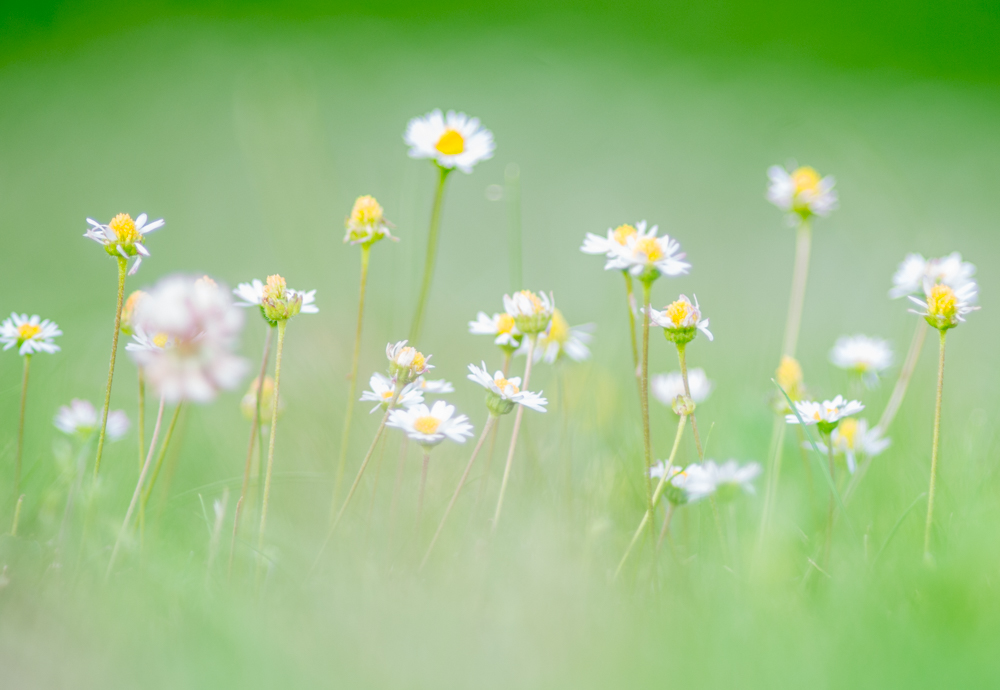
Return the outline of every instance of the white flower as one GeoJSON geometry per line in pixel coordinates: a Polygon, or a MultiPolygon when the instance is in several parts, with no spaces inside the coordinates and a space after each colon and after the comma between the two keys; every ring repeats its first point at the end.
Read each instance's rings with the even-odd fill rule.
{"type": "Polygon", "coordinates": [[[445,379],[429,380],[420,375],[414,383],[415,387],[424,395],[442,395],[454,392],[454,388],[452,384],[445,379]]]}
{"type": "Polygon", "coordinates": [[[129,349],[133,359],[143,368],[148,379],[169,402],[189,401],[208,402],[221,390],[236,388],[246,370],[246,362],[233,354],[244,322],[242,312],[235,308],[227,292],[207,282],[184,276],[171,276],[162,280],[138,306],[136,316],[137,332],[158,334],[153,338],[164,338],[169,347],[138,347],[129,349]]]}
{"type": "MultiPolygon", "coordinates": [[[[683,469],[675,466],[670,467],[670,476],[667,481],[663,494],[668,501],[675,505],[681,505],[695,502],[711,495],[716,490],[712,479],[702,466],[694,463],[683,469]]],[[[650,477],[658,479],[663,477],[666,467],[664,461],[660,461],[651,467],[649,471],[650,477]]]]}
{"type": "Polygon", "coordinates": [[[366,195],[357,198],[353,207],[351,214],[345,222],[346,230],[344,243],[359,244],[369,246],[384,238],[398,240],[391,235],[390,229],[393,225],[385,219],[383,209],[374,197],[366,195]]]}
{"type": "Polygon", "coordinates": [[[134,331],[132,337],[133,342],[126,344],[125,349],[130,352],[145,351],[161,351],[168,347],[172,347],[173,343],[168,335],[162,332],[151,336],[140,326],[137,324],[133,327],[134,331]]]}
{"type": "Polygon", "coordinates": [[[106,226],[90,218],[85,219],[91,226],[86,232],[84,236],[95,241],[104,246],[108,254],[114,256],[120,256],[126,260],[132,257],[136,259],[128,274],[132,275],[137,271],[143,258],[150,255],[144,244],[144,235],[164,226],[165,222],[161,219],[147,224],[147,217],[145,213],[141,214],[133,221],[129,214],[119,213],[106,226]]]}
{"type": "MultiPolygon", "coordinates": [[[[539,337],[534,352],[534,362],[544,359],[546,363],[553,364],[563,353],[572,360],[579,362],[590,358],[590,351],[586,345],[592,338],[592,333],[596,328],[595,324],[587,324],[571,327],[558,309],[554,309],[550,324],[539,337]]],[[[523,343],[515,354],[520,355],[526,354],[527,345],[523,343]]]]}
{"type": "MultiPolygon", "coordinates": [[[[658,227],[654,225],[647,232],[645,220],[636,224],[636,233],[626,236],[624,246],[615,241],[606,244],[610,251],[605,269],[629,271],[634,276],[643,278],[664,275],[673,277],[686,274],[692,265],[682,260],[686,255],[681,252],[679,243],[668,236],[657,237],[658,227]]],[[[596,245],[591,244],[592,248],[596,249],[596,245]]]]}
{"type": "Polygon", "coordinates": [[[387,344],[386,355],[389,362],[389,369],[392,377],[405,385],[419,377],[435,366],[428,363],[431,356],[425,356],[414,348],[406,345],[407,340],[387,344]]]}
{"type": "Polygon", "coordinates": [[[650,316],[652,323],[665,329],[667,338],[678,344],[684,344],[691,341],[696,336],[696,329],[701,330],[711,342],[714,338],[708,329],[709,319],[702,319],[699,305],[696,296],[693,305],[685,295],[680,295],[679,299],[669,305],[662,311],[658,311],[650,306],[650,316]]]}
{"type": "MultiPolygon", "coordinates": [[[[590,254],[603,254],[612,259],[618,250],[626,246],[629,238],[636,236],[639,232],[635,226],[628,224],[624,224],[612,229],[608,229],[606,237],[592,233],[588,233],[581,248],[582,252],[590,254]]],[[[641,221],[638,226],[645,229],[645,221],[641,221]]]]}
{"type": "Polygon", "coordinates": [[[789,213],[789,223],[795,223],[795,214],[803,218],[813,215],[826,216],[837,207],[838,199],[837,194],[833,189],[835,182],[833,176],[821,177],[816,170],[807,166],[801,167],[789,173],[781,166],[770,166],[767,172],[770,182],[767,193],[767,199],[779,208],[789,213]]]}
{"type": "MultiPolygon", "coordinates": [[[[681,372],[676,371],[665,374],[661,374],[654,376],[651,382],[651,388],[654,395],[663,405],[672,406],[676,398],[685,394],[683,379],[681,372]]],[[[708,398],[714,385],[708,378],[703,368],[693,368],[688,370],[688,382],[690,389],[690,396],[693,402],[700,404],[708,398]]]]}
{"type": "MultiPolygon", "coordinates": [[[[272,324],[273,319],[269,319],[266,311],[265,296],[265,289],[269,285],[257,279],[253,279],[250,283],[241,283],[233,290],[233,294],[241,300],[234,303],[237,307],[259,307],[265,320],[272,324]]],[[[315,304],[315,296],[316,290],[306,291],[295,290],[284,286],[284,280],[279,276],[270,276],[267,281],[275,283],[275,289],[279,288],[282,294],[278,301],[282,303],[277,305],[280,309],[281,304],[301,301],[295,313],[318,313],[318,308],[315,304]]]]}
{"type": "Polygon", "coordinates": [[[504,295],[503,302],[506,312],[514,319],[517,329],[524,333],[535,334],[542,332],[549,324],[555,308],[554,299],[550,292],[547,296],[544,292],[537,294],[529,290],[522,290],[511,295],[504,295]]]}
{"type": "Polygon", "coordinates": [[[761,472],[761,467],[759,463],[751,462],[742,466],[734,460],[730,460],[720,465],[710,460],[704,464],[704,470],[716,493],[721,500],[730,498],[740,491],[751,494],[756,493],[752,482],[761,472]]]}
{"type": "Polygon", "coordinates": [[[963,262],[960,252],[954,252],[944,257],[927,259],[919,254],[908,254],[900,264],[893,278],[893,287],[888,294],[893,299],[905,296],[923,293],[925,282],[929,280],[932,284],[944,284],[957,291],[971,281],[976,271],[975,265],[969,262],[963,262]]]}
{"type": "MultiPolygon", "coordinates": [[[[857,466],[857,456],[875,457],[886,449],[891,443],[890,439],[883,438],[878,427],[869,429],[867,420],[857,420],[852,418],[842,419],[837,427],[831,434],[831,443],[835,454],[844,455],[850,473],[854,473],[857,466]]],[[[825,444],[821,443],[817,446],[822,453],[828,452],[825,444]]]]}
{"type": "Polygon", "coordinates": [[[0,323],[0,343],[3,343],[3,351],[8,350],[16,346],[18,350],[18,354],[24,356],[39,352],[54,353],[59,351],[60,347],[54,344],[53,338],[63,335],[57,324],[48,320],[41,320],[38,315],[33,315],[29,318],[26,314],[19,314],[12,312],[10,317],[0,323]]]}
{"type": "MultiPolygon", "coordinates": [[[[822,402],[808,401],[796,401],[795,406],[805,425],[809,426],[819,424],[822,430],[824,426],[834,426],[842,419],[853,415],[863,410],[865,406],[857,400],[848,401],[839,395],[832,400],[827,400],[822,402]]],[[[798,417],[794,414],[786,414],[786,422],[790,424],[799,424],[798,417]]]]}
{"type": "MultiPolygon", "coordinates": [[[[97,429],[100,422],[97,411],[89,401],[73,399],[69,406],[60,406],[54,421],[55,426],[61,431],[67,434],[86,438],[97,429]]],[[[127,433],[130,424],[128,417],[123,410],[109,411],[106,429],[106,437],[111,441],[116,441],[120,439],[127,433]]]]}
{"type": "MultiPolygon", "coordinates": [[[[500,403],[519,404],[539,412],[545,412],[547,400],[538,393],[520,390],[521,378],[517,377],[505,378],[501,371],[496,371],[494,375],[490,377],[484,361],[481,368],[472,364],[468,366],[470,372],[468,379],[486,388],[491,396],[500,399],[496,407],[505,408],[508,413],[513,405],[504,405],[500,403]]],[[[497,409],[498,414],[506,413],[501,409],[497,409]]],[[[491,412],[494,406],[490,406],[491,412]]]]}
{"type": "Polygon", "coordinates": [[[468,322],[470,333],[480,335],[489,335],[494,337],[494,343],[502,348],[515,349],[521,344],[522,334],[517,328],[513,316],[507,313],[495,313],[492,317],[480,310],[475,321],[468,322]]]}
{"type": "Polygon", "coordinates": [[[963,316],[980,308],[971,304],[977,298],[978,289],[977,284],[971,280],[964,283],[957,289],[953,289],[944,283],[932,284],[929,280],[925,282],[925,301],[910,295],[909,299],[922,308],[921,312],[910,308],[910,312],[924,317],[929,324],[940,330],[946,330],[952,328],[965,321],[963,316]]]}
{"type": "Polygon", "coordinates": [[[408,154],[412,159],[430,158],[443,168],[450,169],[457,168],[466,173],[471,173],[473,166],[479,162],[492,158],[495,148],[493,136],[491,132],[481,126],[478,118],[469,118],[466,114],[449,111],[443,116],[438,108],[424,116],[410,119],[403,139],[410,148],[408,154]]]}
{"type": "Polygon", "coordinates": [[[403,430],[408,437],[427,447],[437,445],[447,437],[458,443],[463,443],[467,438],[472,436],[472,428],[465,415],[453,416],[456,408],[439,399],[430,409],[424,404],[418,404],[406,409],[392,409],[387,425],[403,430]]]}
{"type": "Polygon", "coordinates": [[[876,385],[881,374],[893,364],[893,353],[887,341],[862,335],[842,336],[836,342],[829,355],[831,362],[836,366],[859,375],[868,387],[872,387],[876,385]]]}
{"type": "MultiPolygon", "coordinates": [[[[395,390],[393,380],[377,372],[370,377],[370,390],[364,391],[361,396],[360,401],[373,401],[377,403],[369,413],[373,413],[379,409],[385,409],[392,400],[395,390]]],[[[403,387],[396,404],[403,407],[410,407],[424,401],[422,392],[418,388],[416,382],[403,387]]]]}

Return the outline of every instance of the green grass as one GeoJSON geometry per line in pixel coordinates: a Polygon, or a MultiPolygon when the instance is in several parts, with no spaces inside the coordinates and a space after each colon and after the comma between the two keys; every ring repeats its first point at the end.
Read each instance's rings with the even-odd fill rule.
{"type": "MultiPolygon", "coordinates": [[[[0,667],[5,687],[818,687],[989,687],[997,674],[1000,481],[995,470],[999,380],[995,352],[1000,167],[995,16],[988,8],[820,8],[702,5],[701,9],[589,6],[482,10],[385,4],[330,10],[299,3],[293,8],[258,5],[241,12],[220,6],[20,10],[1,25],[0,62],[1,309],[39,313],[60,323],[62,353],[33,359],[26,432],[24,507],[17,539],[0,538],[8,582],[0,591],[0,667]],[[749,570],[763,496],[743,498],[722,515],[738,546],[734,572],[724,569],[707,504],[683,511],[674,522],[675,552],[638,552],[617,584],[608,581],[643,512],[641,432],[620,278],[577,250],[585,233],[644,217],[680,240],[695,270],[653,288],[657,305],[695,292],[717,338],[688,347],[689,365],[704,367],[718,386],[698,415],[712,458],[765,461],[772,420],[768,405],[790,285],[794,234],[764,199],[766,166],[793,158],[837,176],[842,208],[817,224],[800,351],[808,385],[820,397],[847,391],[847,379],[826,360],[837,335],[859,332],[890,338],[901,361],[917,318],[886,296],[894,266],[911,250],[934,256],[958,249],[978,266],[982,309],[949,336],[933,569],[922,565],[924,501],[905,513],[927,488],[936,357],[932,333],[893,430],[893,444],[867,475],[835,532],[829,576],[802,577],[823,536],[827,494],[788,440],[773,533],[755,577],[749,570]],[[169,469],[151,503],[143,557],[128,543],[109,587],[102,576],[138,472],[135,433],[106,448],[89,539],[81,550],[78,511],[64,568],[47,570],[65,496],[67,449],[50,420],[73,396],[101,402],[112,328],[116,266],[83,235],[85,217],[107,218],[122,210],[166,219],[129,291],[177,271],[207,273],[228,285],[279,271],[294,288],[316,288],[320,313],[290,322],[281,383],[288,406],[279,425],[267,544],[276,565],[262,597],[253,596],[249,549],[241,548],[232,586],[223,577],[229,537],[206,587],[207,532],[201,505],[239,489],[248,431],[235,392],[184,413],[169,469]],[[512,161],[521,167],[525,285],[551,291],[570,322],[598,324],[590,363],[538,368],[532,378],[553,402],[547,415],[528,413],[500,530],[488,536],[511,418],[504,420],[484,504],[472,515],[482,476],[479,464],[426,571],[416,567],[472,448],[441,446],[432,459],[425,522],[414,526],[419,457],[407,457],[395,525],[388,519],[400,441],[389,436],[370,528],[365,526],[373,476],[367,477],[316,578],[305,580],[326,526],[353,341],[359,250],[341,244],[343,219],[356,196],[370,192],[382,202],[402,241],[373,248],[361,375],[384,368],[383,344],[406,336],[418,288],[435,174],[427,163],[407,159],[401,136],[407,119],[435,107],[462,109],[481,118],[497,137],[496,158],[449,180],[438,268],[421,347],[457,389],[451,399],[480,429],[486,417],[480,390],[464,378],[468,362],[499,364],[498,351],[465,328],[479,309],[498,310],[510,286],[506,208],[485,195],[512,161]]],[[[8,351],[0,359],[0,522],[9,520],[21,361],[8,351]]],[[[111,403],[135,416],[135,367],[121,355],[111,403]]],[[[358,406],[347,473],[355,471],[378,422],[358,406]]],[[[653,402],[655,456],[668,453],[676,418],[653,402]]],[[[675,352],[654,329],[650,371],[676,369],[675,352]]],[[[264,323],[249,319],[241,352],[259,362],[264,323]]],[[[877,420],[892,388],[889,382],[863,396],[869,421],[877,420]]],[[[689,435],[680,450],[686,463],[696,455],[689,435]]]]}

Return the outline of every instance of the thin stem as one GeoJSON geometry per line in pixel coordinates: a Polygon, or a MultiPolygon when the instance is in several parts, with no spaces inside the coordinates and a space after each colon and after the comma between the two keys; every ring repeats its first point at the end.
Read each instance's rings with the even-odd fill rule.
{"type": "Polygon", "coordinates": [[[145,428],[144,424],[145,418],[145,380],[143,370],[140,366],[137,370],[138,388],[137,432],[138,434],[138,467],[141,472],[146,452],[145,445],[145,428]]]}
{"type": "Polygon", "coordinates": [[[14,495],[18,495],[22,466],[24,422],[25,418],[26,400],[26,396],[29,374],[31,354],[26,354],[24,357],[24,363],[21,394],[20,401],[20,411],[17,442],[17,451],[15,468],[14,495]]]}
{"type": "Polygon", "coordinates": [[[364,541],[367,541],[368,534],[370,529],[381,472],[381,468],[384,459],[386,442],[388,437],[383,435],[379,449],[379,453],[375,468],[375,473],[369,505],[368,512],[366,517],[364,533],[365,537],[364,541]]]}
{"type": "Polygon", "coordinates": [[[21,494],[16,502],[15,509],[10,532],[10,536],[15,537],[17,536],[17,530],[25,496],[21,494]]]}
{"type": "Polygon", "coordinates": [[[399,456],[390,508],[389,521],[389,543],[391,547],[393,541],[396,515],[403,474],[408,448],[408,437],[404,435],[401,440],[399,456]]]}
{"type": "Polygon", "coordinates": [[[937,382],[935,412],[933,431],[931,468],[928,495],[928,508],[925,527],[924,548],[924,562],[931,562],[930,542],[933,519],[933,513],[939,452],[940,430],[945,357],[946,329],[939,330],[940,338],[938,376],[937,382]]]}
{"type": "Polygon", "coordinates": [[[779,415],[774,418],[771,439],[771,444],[768,454],[768,470],[767,481],[756,550],[756,554],[758,558],[763,548],[763,544],[774,508],[780,477],[780,473],[783,454],[783,449],[787,423],[783,417],[779,415]]]}
{"type": "MultiPolygon", "coordinates": [[[[478,509],[485,495],[488,484],[489,484],[490,472],[495,451],[499,427],[499,423],[495,423],[492,428],[490,446],[483,472],[483,478],[481,482],[474,507],[470,515],[470,522],[478,513],[478,509]]],[[[504,355],[502,369],[503,377],[507,377],[512,356],[511,350],[504,349],[504,355]]]]}
{"type": "MultiPolygon", "coordinates": [[[[147,504],[159,475],[183,405],[180,402],[175,408],[169,424],[149,482],[143,495],[141,507],[143,513],[147,504]]],[[[154,448],[152,443],[150,449],[154,448]]]]}
{"type": "Polygon", "coordinates": [[[102,418],[94,471],[94,478],[97,478],[102,457],[105,438],[112,386],[121,321],[127,265],[127,260],[123,257],[118,257],[118,286],[115,322],[109,368],[105,399],[102,414],[102,418]]]}
{"type": "Polygon", "coordinates": [[[81,444],[74,463],[75,473],[67,493],[67,499],[57,538],[55,552],[61,561],[61,554],[69,519],[74,507],[75,496],[80,490],[86,466],[86,459],[90,451],[92,436],[81,444]]]}
{"type": "Polygon", "coordinates": [[[421,523],[427,477],[429,468],[430,450],[428,447],[424,447],[421,476],[418,493],[418,499],[416,521],[416,525],[418,532],[421,523]]]}
{"type": "MultiPolygon", "coordinates": [[[[497,505],[493,521],[492,532],[496,530],[501,513],[505,494],[508,483],[524,408],[522,405],[518,405],[515,414],[515,419],[497,505]]],[[[522,390],[528,390],[534,355],[534,349],[536,344],[537,334],[529,334],[525,336],[528,340],[527,353],[527,360],[524,373],[522,390]]]]}
{"type": "MultiPolygon", "coordinates": [[[[650,324],[651,280],[643,280],[643,309],[642,350],[640,388],[644,449],[647,509],[651,514],[653,505],[652,496],[653,492],[652,479],[650,475],[652,464],[652,456],[649,411],[648,376],[649,334],[650,324]]],[[[651,521],[650,524],[650,536],[653,536],[651,521]]]]}
{"type": "MultiPolygon", "coordinates": [[[[829,498],[823,557],[823,566],[824,570],[828,569],[830,553],[832,541],[832,535],[834,520],[835,504],[833,492],[831,492],[829,498]]],[[[831,480],[835,483],[835,469],[832,438],[827,434],[825,439],[827,448],[828,464],[831,480]]]]}
{"type": "Polygon", "coordinates": [[[667,533],[675,511],[675,507],[673,503],[668,503],[666,515],[659,535],[656,544],[656,550],[658,551],[662,544],[664,538],[667,533]]]}
{"type": "Polygon", "coordinates": [[[345,412],[341,440],[340,451],[333,493],[331,500],[331,518],[342,483],[346,464],[352,418],[356,400],[357,380],[359,366],[364,309],[370,252],[370,245],[366,244],[361,247],[361,263],[359,297],[358,313],[347,402],[345,412]]]}
{"type": "Polygon", "coordinates": [[[442,211],[445,185],[446,180],[451,169],[439,166],[439,178],[434,197],[428,239],[423,278],[413,322],[411,328],[409,340],[410,344],[416,344],[420,335],[427,301],[430,291],[434,270],[442,211]]]}
{"type": "Polygon", "coordinates": [[[930,325],[924,320],[920,318],[898,378],[889,401],[875,428],[884,435],[887,431],[899,409],[907,391],[908,385],[916,366],[930,325]]]}
{"type": "MultiPolygon", "coordinates": [[[[686,397],[691,398],[686,359],[686,344],[677,344],[679,363],[686,397]]],[[[690,416],[693,434],[695,441],[697,450],[700,461],[704,462],[704,450],[701,442],[696,420],[696,416],[693,412],[690,416]]]]}
{"type": "Polygon", "coordinates": [[[276,352],[274,398],[274,403],[272,407],[272,417],[269,435],[269,443],[268,456],[262,502],[261,515],[258,537],[258,570],[257,574],[258,582],[263,573],[264,561],[260,556],[263,552],[267,513],[272,475],[277,422],[279,406],[280,378],[283,348],[287,324],[287,320],[278,321],[278,336],[276,352]]]}
{"type": "MultiPolygon", "coordinates": [[[[251,423],[250,435],[240,496],[236,505],[230,551],[227,569],[227,579],[231,577],[236,545],[243,505],[246,499],[248,489],[251,470],[253,452],[257,439],[260,422],[263,389],[269,355],[270,345],[274,328],[268,325],[257,383],[254,413],[251,423]]],[[[273,400],[273,404],[278,405],[276,396],[273,400]]]]}
{"type": "Polygon", "coordinates": [[[467,479],[476,458],[487,436],[495,426],[498,417],[492,414],[490,414],[484,426],[480,437],[474,449],[465,469],[446,509],[435,533],[421,562],[419,569],[422,570],[426,564],[437,541],[467,479]]]}
{"type": "Polygon", "coordinates": [[[630,339],[633,362],[633,371],[638,381],[641,377],[640,370],[638,349],[635,328],[635,309],[636,307],[631,274],[627,271],[622,272],[625,281],[627,298],[627,307],[629,322],[630,339]]]}
{"type": "Polygon", "coordinates": [[[796,237],[795,262],[794,267],[790,301],[782,347],[782,354],[794,358],[801,324],[808,273],[811,242],[811,226],[808,218],[800,221],[796,237]]]}
{"type": "Polygon", "coordinates": [[[105,580],[109,579],[123,538],[127,530],[133,512],[140,499],[143,484],[152,461],[153,454],[162,421],[165,404],[165,398],[161,395],[158,411],[150,446],[142,468],[131,500],[121,527],[115,542],[105,575],[105,580]]]}

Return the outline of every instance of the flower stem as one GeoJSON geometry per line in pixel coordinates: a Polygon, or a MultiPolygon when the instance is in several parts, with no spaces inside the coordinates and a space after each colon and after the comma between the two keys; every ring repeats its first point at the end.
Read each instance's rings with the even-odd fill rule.
{"type": "Polygon", "coordinates": [[[464,471],[447,507],[436,531],[421,562],[419,569],[422,570],[426,564],[437,541],[465,483],[477,456],[487,436],[495,426],[498,417],[492,414],[490,414],[484,426],[480,437],[475,447],[464,471]]]}
{"type": "Polygon", "coordinates": [[[439,178],[434,197],[430,223],[422,284],[410,333],[409,341],[411,345],[415,345],[420,335],[427,301],[432,281],[436,257],[446,178],[452,169],[439,166],[439,178]]]}
{"type": "Polygon", "coordinates": [[[418,499],[416,521],[417,532],[419,532],[422,516],[426,484],[429,466],[430,452],[429,448],[424,447],[421,476],[418,493],[418,499]]]}
{"type": "MultiPolygon", "coordinates": [[[[827,520],[823,556],[823,566],[824,570],[828,569],[830,553],[832,541],[832,535],[834,520],[835,505],[833,492],[831,491],[829,499],[827,520]]],[[[827,447],[828,464],[831,481],[835,482],[835,470],[832,439],[828,433],[825,439],[827,447]]]]}
{"type": "MultiPolygon", "coordinates": [[[[144,513],[147,504],[159,475],[183,405],[179,403],[175,408],[169,424],[159,453],[148,485],[144,493],[140,510],[144,513]]],[[[153,444],[150,447],[152,450],[153,444]]]]}
{"type": "Polygon", "coordinates": [[[768,465],[767,482],[756,548],[755,565],[762,550],[765,537],[774,507],[774,503],[780,478],[780,474],[787,423],[782,416],[777,415],[774,420],[771,437],[771,444],[768,454],[768,465]]]}
{"type": "Polygon", "coordinates": [[[663,540],[667,533],[675,511],[675,507],[672,503],[668,503],[666,515],[656,543],[656,551],[660,549],[663,540]]]}
{"type": "MultiPolygon", "coordinates": [[[[689,398],[691,397],[686,360],[686,344],[678,344],[677,346],[680,370],[682,375],[682,380],[684,385],[685,395],[689,398]]],[[[700,461],[704,462],[704,450],[701,442],[696,420],[696,416],[693,412],[690,417],[694,439],[700,461]]]]}
{"type": "Polygon", "coordinates": [[[15,467],[14,492],[14,496],[18,496],[22,467],[23,445],[24,426],[26,403],[26,394],[28,384],[31,354],[25,354],[20,402],[20,408],[17,443],[17,451],[15,467]]]}
{"type": "Polygon", "coordinates": [[[409,438],[404,435],[401,440],[399,456],[390,507],[389,520],[389,532],[388,539],[390,548],[393,542],[395,531],[395,522],[398,502],[409,444],[408,445],[409,438]]]}
{"type": "Polygon", "coordinates": [[[366,244],[361,247],[361,265],[358,312],[348,395],[341,438],[340,452],[333,492],[331,499],[331,518],[342,483],[345,469],[353,411],[355,403],[360,354],[362,330],[367,278],[370,254],[370,245],[366,244]]]}
{"type": "Polygon", "coordinates": [[[800,223],[796,237],[795,260],[790,300],[782,348],[782,354],[794,358],[801,324],[808,273],[811,242],[811,228],[809,220],[803,219],[800,223]]]}
{"type": "Polygon", "coordinates": [[[141,472],[146,452],[145,445],[145,428],[144,424],[145,418],[145,381],[143,371],[141,367],[137,368],[138,390],[137,430],[138,436],[138,467],[141,472]]]}
{"type": "Polygon", "coordinates": [[[635,299],[631,274],[627,271],[622,272],[625,281],[627,298],[627,307],[629,322],[630,339],[633,361],[633,371],[638,381],[641,378],[638,349],[635,328],[635,299]]]}
{"type": "Polygon", "coordinates": [[[264,539],[270,488],[273,470],[273,464],[277,421],[279,406],[280,376],[284,341],[287,324],[287,320],[282,320],[277,323],[278,337],[276,351],[274,402],[272,409],[272,417],[269,438],[268,456],[263,493],[260,523],[258,537],[258,562],[257,575],[258,585],[263,574],[264,560],[260,555],[263,553],[264,539]]]}
{"type": "Polygon", "coordinates": [[[368,512],[366,517],[364,535],[364,541],[367,541],[368,536],[374,511],[375,503],[385,451],[386,442],[388,437],[383,434],[375,467],[375,473],[369,505],[368,512]]]}
{"type": "Polygon", "coordinates": [[[940,431],[945,355],[946,330],[940,330],[939,362],[932,446],[932,453],[930,477],[928,496],[928,508],[925,527],[924,548],[924,559],[926,563],[931,561],[930,543],[936,483],[937,469],[939,453],[940,431]]]}
{"type": "Polygon", "coordinates": [[[10,532],[10,536],[16,537],[21,513],[25,496],[22,493],[18,498],[16,503],[10,532]]]}
{"type": "MultiPolygon", "coordinates": [[[[505,494],[508,483],[524,407],[518,404],[515,414],[515,419],[497,505],[493,521],[492,531],[496,531],[501,513],[505,494]]],[[[530,334],[526,335],[528,341],[527,358],[523,380],[522,390],[528,390],[534,355],[534,349],[536,345],[537,334],[530,334]]]]}
{"type": "Polygon", "coordinates": [[[118,287],[116,312],[112,346],[106,390],[106,394],[104,403],[93,478],[97,478],[102,457],[105,438],[112,386],[121,321],[127,265],[127,260],[123,257],[118,257],[118,287]]]}
{"type": "MultiPolygon", "coordinates": [[[[643,432],[646,487],[647,510],[651,515],[653,506],[653,489],[650,471],[652,464],[652,456],[649,411],[648,374],[649,338],[650,321],[651,280],[643,280],[643,320],[641,374],[640,383],[641,409],[643,432]]],[[[649,521],[650,537],[654,537],[652,522],[649,521]]]]}
{"type": "Polygon", "coordinates": [[[917,326],[903,365],[889,401],[875,428],[882,434],[886,434],[903,400],[926,338],[929,326],[925,319],[920,319],[917,326]]]}

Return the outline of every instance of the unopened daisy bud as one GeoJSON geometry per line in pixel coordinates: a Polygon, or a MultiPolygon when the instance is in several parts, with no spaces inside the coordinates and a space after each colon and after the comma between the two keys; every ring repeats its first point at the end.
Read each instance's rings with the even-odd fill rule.
{"type": "Polygon", "coordinates": [[[367,195],[356,198],[355,202],[350,215],[345,221],[346,231],[344,243],[359,244],[370,246],[382,238],[397,239],[391,235],[390,230],[392,226],[385,218],[383,208],[373,196],[367,195]]]}
{"type": "Polygon", "coordinates": [[[429,362],[430,356],[425,356],[414,348],[406,345],[406,340],[387,345],[386,354],[389,361],[389,368],[390,376],[396,381],[398,386],[406,386],[433,367],[429,362]]]}
{"type": "Polygon", "coordinates": [[[678,345],[685,345],[693,340],[699,329],[712,341],[714,337],[708,329],[709,319],[701,319],[701,314],[696,295],[693,305],[685,295],[681,295],[679,299],[669,305],[661,312],[650,308],[650,316],[653,323],[663,328],[666,339],[678,345]]]}
{"type": "Polygon", "coordinates": [[[552,318],[554,310],[554,299],[551,294],[547,295],[543,293],[537,294],[529,290],[521,290],[512,296],[504,295],[503,300],[506,312],[512,316],[518,330],[526,334],[539,334],[547,328],[552,318]]]}
{"type": "Polygon", "coordinates": [[[692,398],[686,395],[678,395],[674,400],[671,407],[674,413],[680,416],[690,416],[695,412],[696,405],[692,398]]]}
{"type": "Polygon", "coordinates": [[[148,294],[141,290],[136,290],[131,293],[126,300],[123,308],[121,320],[121,331],[127,335],[133,335],[135,331],[135,326],[134,319],[137,306],[148,294]]]}
{"type": "MultiPolygon", "coordinates": [[[[265,376],[261,390],[260,420],[262,424],[267,425],[272,418],[274,409],[274,379],[269,376],[265,376]]],[[[248,421],[252,421],[255,417],[257,404],[257,394],[259,383],[259,378],[254,378],[240,402],[241,412],[248,421]]],[[[279,417],[285,406],[285,400],[279,395],[278,404],[279,417]]]]}
{"type": "Polygon", "coordinates": [[[969,303],[976,297],[978,288],[974,281],[970,280],[956,290],[944,283],[932,285],[928,283],[925,287],[926,301],[910,296],[913,302],[924,308],[923,311],[911,310],[910,311],[924,317],[928,324],[941,331],[953,328],[965,320],[963,315],[980,308],[969,303]]]}
{"type": "Polygon", "coordinates": [[[279,275],[275,274],[268,277],[261,296],[261,309],[265,319],[273,323],[286,320],[299,313],[302,306],[302,296],[296,292],[287,289],[285,279],[279,275]]]}

